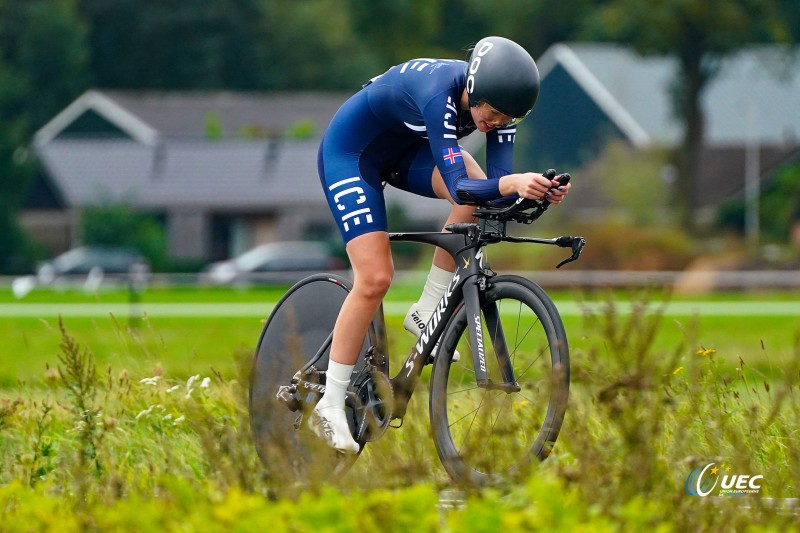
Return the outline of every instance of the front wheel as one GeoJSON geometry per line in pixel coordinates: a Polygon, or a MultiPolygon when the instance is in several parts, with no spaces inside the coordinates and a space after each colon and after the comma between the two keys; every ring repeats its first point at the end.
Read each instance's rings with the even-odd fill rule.
{"type": "Polygon", "coordinates": [[[442,346],[436,358],[431,377],[430,416],[438,455],[451,478],[456,482],[476,486],[483,486],[525,473],[534,459],[543,460],[548,456],[561,428],[566,408],[569,384],[569,360],[567,338],[561,319],[552,301],[538,285],[518,276],[502,276],[491,279],[481,303],[486,370],[492,386],[480,388],[476,381],[466,313],[463,305],[452,318],[442,337],[442,346]],[[452,353],[457,348],[462,356],[458,362],[451,362],[452,353]]]}

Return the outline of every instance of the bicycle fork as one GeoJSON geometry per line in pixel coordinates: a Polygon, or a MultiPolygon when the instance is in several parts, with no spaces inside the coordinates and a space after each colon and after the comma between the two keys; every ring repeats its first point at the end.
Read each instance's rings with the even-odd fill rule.
{"type": "Polygon", "coordinates": [[[495,302],[486,300],[481,307],[481,292],[486,290],[486,278],[481,274],[466,283],[463,290],[470,348],[472,353],[477,387],[508,392],[517,392],[521,390],[515,378],[512,364],[502,325],[498,308],[495,302]],[[486,342],[491,342],[503,380],[500,384],[488,378],[486,355],[486,342]],[[482,309],[486,322],[486,329],[489,339],[484,338],[484,323],[480,313],[482,309]]]}

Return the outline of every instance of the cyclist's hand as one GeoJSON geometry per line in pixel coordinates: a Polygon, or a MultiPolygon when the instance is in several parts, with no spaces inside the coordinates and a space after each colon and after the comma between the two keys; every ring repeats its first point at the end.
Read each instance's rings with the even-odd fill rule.
{"type": "Polygon", "coordinates": [[[538,173],[529,172],[525,173],[511,174],[504,176],[500,179],[500,191],[503,196],[508,196],[515,193],[524,198],[540,200],[544,198],[546,193],[557,183],[538,173]]]}
{"type": "Polygon", "coordinates": [[[571,187],[571,183],[567,183],[564,187],[559,184],[558,178],[557,176],[553,183],[553,188],[549,190],[546,194],[548,201],[552,204],[558,204],[562,202],[571,187]]]}

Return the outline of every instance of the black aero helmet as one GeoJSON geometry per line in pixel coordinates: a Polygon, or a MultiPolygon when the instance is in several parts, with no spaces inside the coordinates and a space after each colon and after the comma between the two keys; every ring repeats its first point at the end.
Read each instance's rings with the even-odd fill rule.
{"type": "Polygon", "coordinates": [[[466,85],[470,106],[475,106],[484,101],[500,112],[513,118],[522,119],[532,110],[538,97],[540,84],[538,69],[533,59],[523,47],[511,40],[496,36],[490,36],[479,41],[471,52],[467,73],[466,85]]]}

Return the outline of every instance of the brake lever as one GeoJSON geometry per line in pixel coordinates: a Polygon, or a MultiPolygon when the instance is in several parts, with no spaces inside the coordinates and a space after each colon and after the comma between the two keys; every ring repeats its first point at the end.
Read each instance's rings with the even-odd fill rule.
{"type": "Polygon", "coordinates": [[[572,256],[560,262],[556,267],[557,269],[566,264],[577,260],[580,256],[585,245],[585,238],[578,236],[565,236],[557,238],[556,245],[563,247],[571,247],[572,251],[572,256]]]}

